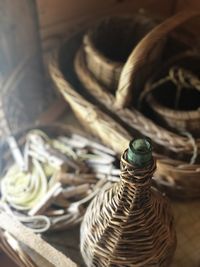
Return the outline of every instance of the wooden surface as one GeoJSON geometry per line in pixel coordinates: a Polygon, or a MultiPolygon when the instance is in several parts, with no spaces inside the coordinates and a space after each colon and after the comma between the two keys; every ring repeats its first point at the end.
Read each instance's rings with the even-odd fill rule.
{"type": "MultiPolygon", "coordinates": [[[[172,206],[174,214],[177,234],[177,247],[174,259],[171,267],[200,267],[200,200],[184,202],[172,200],[172,206]]],[[[65,231],[50,233],[43,236],[44,239],[56,248],[61,251],[69,257],[79,265],[77,266],[83,267],[85,266],[83,262],[82,258],[80,254],[79,241],[79,225],[73,228],[65,231]]],[[[42,258],[31,250],[21,244],[21,248],[36,262],[38,267],[52,267],[42,258]]],[[[71,124],[81,130],[81,127],[77,120],[74,117],[72,113],[68,113],[64,120],[66,124],[71,124]]],[[[0,264],[0,266],[4,267],[16,267],[13,265],[9,266],[0,264]]]]}
{"type": "MultiPolygon", "coordinates": [[[[174,214],[176,227],[177,237],[177,247],[175,255],[171,267],[200,267],[200,201],[190,201],[186,202],[172,201],[172,206],[174,214]]],[[[69,231],[51,234],[47,235],[46,237],[49,242],[65,253],[80,266],[84,266],[80,253],[79,248],[79,226],[69,231]]]]}
{"type": "MultiPolygon", "coordinates": [[[[150,12],[161,15],[167,16],[179,10],[190,7],[197,9],[200,9],[200,0],[142,0],[138,1],[134,0],[108,0],[104,1],[96,0],[86,0],[82,1],[76,0],[59,0],[55,1],[51,0],[35,0],[37,5],[37,11],[39,18],[39,27],[43,44],[47,38],[55,39],[59,36],[63,36],[67,31],[72,30],[75,25],[83,21],[88,20],[90,21],[102,16],[115,13],[121,13],[125,12],[132,13],[142,8],[150,12]]],[[[30,0],[1,0],[0,5],[0,62],[6,62],[6,64],[1,64],[1,69],[8,68],[18,61],[21,55],[28,53],[33,49],[38,38],[37,29],[38,24],[34,2],[30,0]]]]}
{"type": "MultiPolygon", "coordinates": [[[[121,14],[125,12],[131,14],[136,11],[140,9],[144,9],[148,12],[160,15],[161,16],[167,16],[181,10],[189,8],[200,9],[200,0],[161,0],[163,1],[155,0],[108,0],[104,1],[96,0],[86,0],[82,1],[74,0],[59,0],[55,1],[49,0],[36,0],[39,18],[39,25],[40,31],[43,47],[47,48],[52,45],[53,45],[69,31],[73,31],[74,27],[79,27],[79,25],[90,23],[94,20],[100,17],[105,16],[109,14],[121,14]]],[[[195,23],[197,29],[200,24],[200,19],[199,22],[195,23]]],[[[192,28],[194,24],[190,27],[192,28]]]]}
{"type": "Polygon", "coordinates": [[[196,11],[197,9],[200,10],[200,1],[198,0],[177,0],[176,6],[176,10],[181,10],[183,9],[194,8],[196,11]]]}
{"type": "Polygon", "coordinates": [[[17,265],[16,265],[12,262],[10,258],[7,257],[5,253],[1,252],[0,255],[0,263],[2,267],[17,267],[17,265]]]}
{"type": "MultiPolygon", "coordinates": [[[[176,12],[179,11],[186,9],[190,9],[189,8],[197,10],[200,12],[200,1],[198,0],[178,0],[175,8],[176,12]]],[[[199,35],[200,19],[200,17],[189,22],[185,27],[194,33],[198,35],[199,35]]]]}
{"type": "MultiPolygon", "coordinates": [[[[86,21],[90,22],[101,16],[116,13],[122,13],[127,11],[131,13],[138,10],[140,8],[144,8],[155,13],[168,16],[174,12],[190,7],[200,10],[200,0],[166,0],[161,1],[157,0],[108,0],[104,1],[96,0],[86,0],[82,1],[74,0],[36,0],[39,17],[39,27],[43,44],[49,44],[45,41],[50,38],[56,42],[61,37],[65,35],[67,31],[73,31],[74,28],[86,21]]],[[[40,50],[38,42],[37,19],[32,0],[2,0],[0,3],[0,59],[1,65],[0,70],[0,74],[7,75],[17,64],[21,58],[28,54],[32,53],[36,49],[39,55],[40,50]]],[[[173,206],[175,215],[178,235],[178,246],[174,262],[173,267],[200,267],[200,228],[199,224],[200,218],[200,203],[198,202],[184,203],[173,202],[173,206]]],[[[83,265],[79,251],[79,227],[64,233],[56,233],[45,236],[47,240],[61,250],[65,252],[81,266],[83,265]]],[[[0,258],[0,266],[14,267],[14,264],[8,262],[5,257],[0,258]]],[[[195,22],[197,30],[200,22],[195,22]]],[[[39,266],[47,267],[40,264],[39,266]]]]}
{"type": "Polygon", "coordinates": [[[161,2],[158,0],[142,0],[138,1],[132,0],[108,0],[104,1],[96,0],[86,0],[82,1],[74,0],[59,0],[55,1],[47,0],[37,0],[38,11],[40,24],[40,29],[42,41],[45,47],[49,45],[45,46],[47,39],[51,39],[53,43],[57,38],[64,36],[68,31],[73,31],[73,28],[83,24],[84,23],[89,23],[94,20],[100,17],[105,16],[109,14],[121,14],[125,12],[131,14],[138,11],[140,9],[144,9],[150,12],[157,14],[166,16],[172,14],[174,7],[174,0],[164,0],[161,2]]]}

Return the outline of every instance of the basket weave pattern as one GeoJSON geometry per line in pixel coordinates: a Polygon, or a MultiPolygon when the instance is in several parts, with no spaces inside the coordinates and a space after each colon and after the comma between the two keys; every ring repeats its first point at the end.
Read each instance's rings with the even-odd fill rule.
{"type": "MultiPolygon", "coordinates": [[[[115,104],[115,97],[99,84],[96,79],[92,77],[85,64],[86,64],[84,60],[83,56],[79,50],[75,62],[76,71],[81,81],[92,95],[94,96],[105,104],[107,108],[115,110],[123,121],[127,123],[128,125],[132,125],[135,129],[143,133],[154,140],[155,139],[157,143],[171,149],[176,152],[183,152],[190,153],[193,148],[189,139],[187,138],[169,131],[154,123],[149,119],[147,118],[134,108],[130,109],[126,108],[118,109],[115,104]]],[[[196,145],[200,151],[200,139],[197,139],[196,145]]]]}
{"type": "Polygon", "coordinates": [[[145,169],[139,169],[132,165],[126,161],[126,151],[121,160],[121,181],[113,186],[102,189],[101,193],[92,201],[87,211],[81,227],[81,251],[87,266],[102,266],[106,267],[111,266],[169,266],[176,246],[176,239],[173,224],[173,219],[168,201],[162,197],[158,191],[150,189],[151,183],[151,178],[155,170],[155,160],[145,169]]]}
{"type": "MultiPolygon", "coordinates": [[[[178,130],[187,131],[190,133],[198,136],[200,131],[200,113],[198,108],[185,108],[180,108],[178,103],[180,99],[181,93],[183,94],[186,89],[191,91],[191,96],[195,89],[197,93],[191,97],[186,99],[188,103],[195,105],[192,100],[198,99],[197,91],[200,91],[200,82],[198,76],[199,68],[198,68],[200,60],[199,53],[191,51],[187,51],[177,56],[171,58],[167,64],[158,71],[148,80],[142,93],[142,98],[146,97],[147,102],[158,118],[158,121],[163,121],[164,124],[175,130],[180,129],[178,130]],[[158,97],[155,98],[156,92],[152,92],[160,86],[166,84],[161,90],[160,94],[165,93],[163,90],[165,88],[167,93],[170,89],[170,85],[174,85],[174,90],[176,90],[176,98],[179,94],[179,99],[176,100],[173,107],[169,107],[160,102],[158,97]],[[166,75],[167,71],[167,76],[159,80],[159,76],[166,75]],[[192,72],[189,71],[191,68],[192,72]]],[[[159,91],[157,89],[157,94],[159,91]]]]}
{"type": "Polygon", "coordinates": [[[124,64],[129,54],[135,45],[143,38],[145,34],[153,28],[157,24],[153,19],[141,14],[136,14],[133,16],[121,16],[111,17],[105,18],[96,25],[95,25],[94,29],[90,29],[85,35],[83,41],[83,48],[84,50],[88,68],[94,76],[101,84],[105,86],[111,91],[115,91],[118,84],[119,78],[124,64]],[[119,41],[119,34],[121,37],[119,41]],[[115,45],[117,42],[117,46],[115,45]]]}
{"type": "MultiPolygon", "coordinates": [[[[102,86],[97,81],[86,67],[83,54],[79,48],[81,47],[80,41],[82,34],[78,30],[78,34],[74,36],[69,36],[60,50],[57,49],[49,58],[48,62],[48,66],[51,77],[56,87],[69,104],[81,123],[89,130],[100,138],[103,143],[111,147],[120,155],[127,146],[131,137],[139,132],[151,138],[155,143],[154,155],[156,156],[158,169],[155,176],[158,184],[171,195],[182,198],[190,198],[199,197],[200,189],[199,177],[200,173],[199,164],[190,164],[184,159],[185,155],[189,161],[194,151],[194,142],[189,138],[169,131],[158,125],[146,117],[140,112],[134,108],[129,107],[118,108],[120,104],[116,102],[120,95],[122,99],[126,102],[124,95],[135,87],[135,78],[139,77],[142,81],[141,71],[138,76],[137,71],[143,69],[147,65],[143,58],[148,55],[149,51],[148,40],[153,47],[153,41],[163,39],[166,33],[190,18],[195,16],[199,13],[191,12],[184,12],[170,19],[161,25],[156,27],[149,35],[142,40],[134,50],[125,65],[126,71],[120,78],[124,77],[124,87],[118,86],[117,97],[110,93],[102,86]],[[131,133],[113,117],[94,103],[89,95],[91,95],[108,109],[116,116],[117,116],[131,128],[131,133]],[[83,84],[78,86],[71,78],[74,74],[76,81],[78,76],[83,84]],[[75,72],[70,72],[73,68],[73,64],[75,64],[75,72]],[[65,62],[60,61],[65,57],[65,62]]],[[[200,148],[200,138],[195,138],[195,148],[199,154],[200,148]]]]}

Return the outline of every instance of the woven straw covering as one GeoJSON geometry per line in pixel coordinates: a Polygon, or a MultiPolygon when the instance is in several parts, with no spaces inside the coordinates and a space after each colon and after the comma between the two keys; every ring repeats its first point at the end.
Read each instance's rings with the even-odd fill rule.
{"type": "Polygon", "coordinates": [[[124,108],[114,110],[115,106],[115,97],[111,94],[102,89],[96,81],[90,82],[91,75],[87,75],[89,71],[85,68],[79,68],[79,71],[84,70],[81,81],[82,85],[77,77],[80,73],[77,68],[75,73],[73,66],[77,61],[75,60],[77,52],[81,45],[83,34],[79,32],[78,34],[70,35],[61,48],[54,51],[48,59],[48,66],[51,77],[56,87],[71,107],[80,122],[84,125],[86,129],[90,131],[101,139],[103,143],[110,147],[120,155],[127,146],[131,137],[136,136],[139,132],[153,139],[154,143],[154,155],[156,156],[158,169],[156,173],[157,183],[161,185],[163,190],[176,197],[183,198],[194,198],[200,196],[200,179],[199,181],[200,170],[198,160],[196,164],[189,164],[189,161],[192,156],[195,147],[199,152],[200,144],[200,140],[197,138],[194,143],[190,138],[168,131],[163,127],[159,126],[143,115],[138,110],[131,108],[124,108]],[[124,128],[125,122],[129,126],[124,128]]]}
{"type": "MultiPolygon", "coordinates": [[[[185,155],[180,159],[185,159],[184,156],[190,154],[191,156],[193,149],[190,139],[186,137],[168,130],[147,117],[135,108],[140,92],[143,88],[145,82],[150,75],[157,67],[159,69],[158,60],[163,51],[163,41],[167,34],[191,18],[198,15],[194,12],[183,12],[167,20],[156,27],[145,36],[133,50],[123,68],[115,96],[108,91],[106,87],[102,86],[90,71],[87,65],[86,57],[83,48],[79,49],[75,61],[75,65],[76,73],[86,90],[103,104],[109,110],[117,114],[120,119],[129,127],[133,128],[149,137],[159,146],[164,146],[169,153],[172,152],[179,153],[175,158],[178,159],[180,155],[180,152],[185,155]],[[130,106],[131,101],[134,102],[134,107],[130,106]]],[[[195,142],[198,150],[200,149],[200,139],[196,138],[195,142]]]]}
{"type": "Polygon", "coordinates": [[[151,178],[155,170],[155,160],[147,167],[143,169],[135,166],[126,161],[126,151],[121,158],[121,181],[113,186],[108,188],[104,188],[91,203],[87,211],[81,227],[81,251],[87,266],[146,266],[169,266],[173,256],[176,244],[176,239],[172,216],[169,203],[159,192],[151,188],[151,178]]]}
{"type": "Polygon", "coordinates": [[[110,90],[114,92],[117,86],[119,78],[124,64],[127,59],[133,48],[156,24],[155,19],[154,19],[143,14],[136,14],[133,16],[120,16],[108,17],[103,19],[98,23],[93,26],[85,35],[83,41],[83,46],[87,62],[88,68],[94,76],[102,85],[106,86],[110,90]],[[118,44],[116,46],[112,44],[118,44]]]}

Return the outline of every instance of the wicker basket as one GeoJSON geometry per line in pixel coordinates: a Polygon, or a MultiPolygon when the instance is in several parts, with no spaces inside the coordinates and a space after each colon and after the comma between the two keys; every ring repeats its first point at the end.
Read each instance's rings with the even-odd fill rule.
{"type": "Polygon", "coordinates": [[[124,64],[133,48],[156,24],[154,20],[143,15],[136,14],[132,17],[109,17],[104,19],[99,22],[85,34],[83,42],[83,47],[88,68],[97,80],[110,91],[115,91],[117,86],[122,69],[124,64]]]}
{"type": "Polygon", "coordinates": [[[162,122],[161,123],[165,126],[167,126],[177,132],[186,131],[197,137],[200,135],[200,93],[197,91],[200,91],[200,83],[198,79],[198,75],[200,70],[200,54],[190,51],[187,52],[182,54],[170,60],[159,72],[152,76],[145,86],[144,92],[149,93],[146,97],[148,104],[155,114],[158,119],[158,123],[162,122]],[[184,82],[188,87],[191,85],[197,87],[192,89],[183,88],[180,97],[180,108],[171,108],[175,105],[174,100],[177,93],[176,88],[177,90],[177,82],[184,85],[184,82]],[[183,69],[178,69],[177,66],[192,71],[192,73],[197,75],[196,77],[186,72],[184,77],[183,69]],[[159,79],[159,77],[162,77],[160,81],[161,82],[159,86],[154,86],[159,79]],[[169,69],[172,77],[168,75],[169,69]],[[170,78],[162,78],[166,76],[170,78]],[[169,68],[174,67],[174,70],[169,68]],[[175,78],[175,81],[171,81],[175,78]],[[155,90],[154,92],[151,90],[155,90]]]}
{"type": "MultiPolygon", "coordinates": [[[[136,109],[131,108],[131,109],[125,107],[121,108],[120,103],[124,105],[131,99],[132,89],[134,87],[134,97],[136,104],[143,82],[148,78],[150,69],[151,73],[156,66],[157,56],[158,58],[159,50],[154,49],[155,55],[151,55],[150,62],[149,64],[141,64],[141,53],[142,55],[142,60],[145,55],[149,40],[152,40],[155,31],[155,37],[160,31],[158,27],[158,31],[155,30],[140,43],[130,56],[128,61],[125,66],[122,73],[118,89],[116,93],[116,98],[103,87],[101,86],[88,69],[85,60],[84,54],[79,49],[75,61],[75,68],[78,76],[82,83],[88,91],[91,94],[109,110],[118,115],[120,119],[130,127],[139,131],[151,138],[159,146],[164,146],[166,150],[176,152],[174,153],[182,152],[186,154],[190,154],[193,153],[193,147],[191,144],[191,140],[181,135],[169,131],[153,122],[136,109]],[[133,79],[131,75],[131,70],[132,70],[135,75],[132,83],[129,79],[133,79]],[[138,76],[137,71],[141,71],[138,76]],[[127,101],[124,100],[126,97],[127,101]],[[146,69],[146,65],[148,65],[146,69]],[[132,65],[133,69],[131,69],[132,65]]],[[[198,150],[200,147],[200,139],[196,138],[196,144],[198,150]]],[[[187,159],[179,154],[177,158],[183,160],[187,159]]],[[[173,22],[178,24],[178,19],[173,22]]],[[[159,41],[156,45],[160,47],[159,41]]],[[[173,24],[169,23],[173,29],[173,24]]],[[[163,23],[163,28],[166,26],[163,23]]]]}
{"type": "MultiPolygon", "coordinates": [[[[55,51],[49,59],[48,65],[51,77],[57,88],[72,108],[74,112],[84,126],[99,137],[106,144],[111,147],[120,154],[126,148],[131,136],[135,136],[141,133],[148,136],[153,139],[155,148],[155,155],[158,160],[158,166],[156,176],[158,184],[167,192],[178,197],[185,198],[199,197],[200,189],[200,184],[199,180],[200,170],[200,164],[188,164],[186,160],[192,156],[194,149],[194,143],[187,137],[182,136],[169,131],[159,126],[135,109],[123,107],[130,100],[131,90],[136,88],[138,84],[138,76],[143,81],[144,68],[148,57],[149,65],[153,64],[157,57],[155,52],[150,58],[149,53],[155,45],[155,39],[159,47],[159,40],[178,25],[197,15],[197,13],[187,11],[179,14],[167,20],[152,31],[144,38],[134,50],[130,56],[122,72],[117,93],[116,98],[101,87],[96,80],[82,64],[83,60],[77,61],[76,54],[81,45],[82,37],[84,32],[71,36],[65,42],[60,49],[55,51]],[[74,71],[73,64],[75,57],[76,72],[74,71]],[[77,77],[77,73],[81,79],[82,85],[77,77]],[[80,63],[78,68],[77,62],[80,63]]],[[[196,143],[195,147],[199,152],[200,146],[200,139],[195,139],[196,143]]]]}

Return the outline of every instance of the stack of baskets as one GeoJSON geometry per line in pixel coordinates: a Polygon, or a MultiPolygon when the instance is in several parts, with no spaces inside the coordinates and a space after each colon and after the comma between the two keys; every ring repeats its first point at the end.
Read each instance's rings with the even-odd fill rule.
{"type": "MultiPolygon", "coordinates": [[[[82,124],[93,133],[100,137],[104,143],[113,148],[120,155],[127,145],[131,137],[142,134],[151,138],[154,144],[155,157],[157,158],[157,170],[155,178],[158,186],[166,192],[176,197],[185,198],[192,198],[199,197],[200,191],[200,163],[198,155],[200,150],[200,134],[199,130],[193,135],[173,130],[150,116],[138,107],[138,103],[146,83],[154,77],[163,62],[169,57],[171,52],[173,57],[177,52],[193,51],[192,42],[186,38],[182,39],[178,30],[172,33],[174,29],[198,15],[196,11],[185,11],[174,16],[155,26],[155,20],[145,19],[139,16],[131,18],[114,18],[105,20],[89,31],[83,31],[68,37],[59,49],[55,51],[49,59],[48,65],[50,74],[57,88],[67,101],[82,124]],[[123,40],[130,40],[130,44],[125,42],[129,47],[124,47],[123,40]],[[116,22],[119,26],[119,32],[115,30],[116,22]],[[177,49],[169,50],[170,44],[177,49]],[[131,41],[130,35],[134,37],[131,41]],[[105,38],[102,37],[105,31],[105,38]],[[132,52],[129,51],[132,46],[132,52]]],[[[200,125],[199,115],[196,121],[191,123],[194,125],[200,125]]]]}

